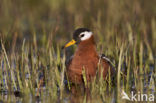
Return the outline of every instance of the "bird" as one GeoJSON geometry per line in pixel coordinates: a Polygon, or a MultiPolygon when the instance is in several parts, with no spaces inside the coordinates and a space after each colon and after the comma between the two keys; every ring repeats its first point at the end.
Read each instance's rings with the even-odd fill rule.
{"type": "Polygon", "coordinates": [[[68,77],[69,82],[73,83],[74,84],[84,84],[83,71],[85,71],[85,74],[86,82],[91,82],[96,75],[98,70],[98,68],[102,68],[98,71],[100,71],[100,74],[102,74],[104,79],[106,79],[106,77],[109,73],[110,70],[111,74],[115,73],[115,69],[114,68],[111,64],[110,60],[105,56],[103,55],[99,55],[96,49],[96,44],[94,38],[93,32],[87,28],[79,28],[75,30],[73,34],[73,39],[69,42],[63,46],[63,50],[64,49],[73,45],[76,44],[77,46],[75,53],[71,56],[69,60],[66,61],[67,79],[68,77]]]}

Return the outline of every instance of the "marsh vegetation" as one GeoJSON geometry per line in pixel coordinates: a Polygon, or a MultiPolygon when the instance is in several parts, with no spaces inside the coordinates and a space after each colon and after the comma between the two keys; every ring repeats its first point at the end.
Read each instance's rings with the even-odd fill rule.
{"type": "MultiPolygon", "coordinates": [[[[93,32],[96,39],[98,54],[105,54],[112,62],[117,72],[116,79],[116,86],[108,85],[104,80],[95,79],[90,85],[91,95],[93,103],[130,103],[133,101],[122,99],[123,90],[130,97],[132,91],[138,94],[136,95],[147,94],[150,98],[150,93],[155,96],[156,76],[156,1],[154,0],[76,0],[78,1],[72,0],[0,0],[0,77],[0,102],[15,102],[19,103],[28,102],[32,103],[36,102],[53,103],[67,103],[73,100],[86,103],[86,98],[85,94],[74,97],[71,95],[70,91],[66,89],[66,81],[64,79],[66,70],[65,63],[65,59],[72,55],[74,53],[76,46],[73,46],[66,49],[68,52],[65,57],[64,52],[61,48],[67,41],[71,40],[73,31],[77,28],[82,27],[90,28],[93,32]]],[[[142,101],[146,103],[151,101],[142,101]]]]}

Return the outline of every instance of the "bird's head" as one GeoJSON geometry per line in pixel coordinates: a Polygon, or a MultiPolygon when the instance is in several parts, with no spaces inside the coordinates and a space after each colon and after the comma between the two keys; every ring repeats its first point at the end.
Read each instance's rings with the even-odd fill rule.
{"type": "Polygon", "coordinates": [[[73,34],[73,39],[64,46],[64,48],[66,48],[70,46],[75,44],[79,44],[79,43],[87,40],[91,38],[93,34],[89,29],[85,28],[78,28],[78,30],[77,28],[73,34]]]}

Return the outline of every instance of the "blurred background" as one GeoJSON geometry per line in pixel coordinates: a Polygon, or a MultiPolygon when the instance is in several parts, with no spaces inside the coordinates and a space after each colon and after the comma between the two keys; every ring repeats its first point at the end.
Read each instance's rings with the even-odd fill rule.
{"type": "Polygon", "coordinates": [[[115,44],[119,37],[120,41],[130,39],[134,40],[136,36],[138,40],[143,40],[147,41],[151,48],[154,53],[156,50],[156,8],[155,3],[156,5],[156,0],[149,0],[151,1],[143,0],[76,0],[17,0],[0,0],[0,36],[3,40],[7,49],[11,49],[15,44],[21,45],[24,39],[28,42],[32,42],[39,47],[46,46],[43,44],[51,45],[55,45],[57,40],[57,44],[62,44],[68,41],[72,38],[72,34],[75,29],[79,27],[86,27],[91,29],[94,33],[96,37],[102,41],[106,41],[107,46],[107,42],[115,44]]]}
{"type": "MultiPolygon", "coordinates": [[[[13,100],[18,101],[18,99],[12,99],[14,96],[8,96],[8,98],[2,97],[9,93],[14,93],[15,96],[22,94],[24,98],[24,103],[36,99],[35,96],[41,96],[41,99],[47,103],[52,101],[57,103],[63,100],[67,101],[71,98],[67,98],[64,87],[65,62],[65,58],[62,58],[62,51],[61,47],[70,40],[72,39],[72,34],[74,30],[80,27],[89,28],[94,34],[97,45],[97,49],[100,54],[104,53],[108,57],[109,57],[118,73],[118,85],[117,89],[120,89],[120,79],[122,88],[122,85],[128,94],[133,90],[149,92],[155,93],[156,61],[156,0],[0,0],[0,70],[3,72],[0,72],[0,101],[9,102],[13,100]],[[45,85],[42,86],[41,82],[45,82],[45,85]],[[119,72],[121,66],[121,75],[119,72]],[[42,90],[44,86],[46,91],[42,90]]],[[[120,100],[119,95],[122,92],[112,93],[108,94],[104,81],[99,81],[97,83],[94,81],[91,95],[94,97],[95,102],[102,99],[103,102],[109,103],[127,103],[126,101],[120,100]],[[96,99],[99,95],[100,99],[96,99]]],[[[67,50],[71,51],[65,56],[68,57],[74,53],[75,46],[73,46],[67,50]]],[[[114,90],[109,85],[109,91],[114,90]]],[[[72,100],[79,100],[75,98],[72,100]]],[[[32,102],[32,103],[36,102],[36,100],[32,102]]],[[[15,103],[21,103],[20,101],[15,103]]]]}

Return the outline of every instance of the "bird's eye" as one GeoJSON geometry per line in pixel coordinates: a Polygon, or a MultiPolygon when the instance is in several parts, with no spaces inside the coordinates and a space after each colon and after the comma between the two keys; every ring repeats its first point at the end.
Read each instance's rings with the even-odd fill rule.
{"type": "Polygon", "coordinates": [[[81,34],[80,37],[84,37],[84,34],[81,34]]]}

